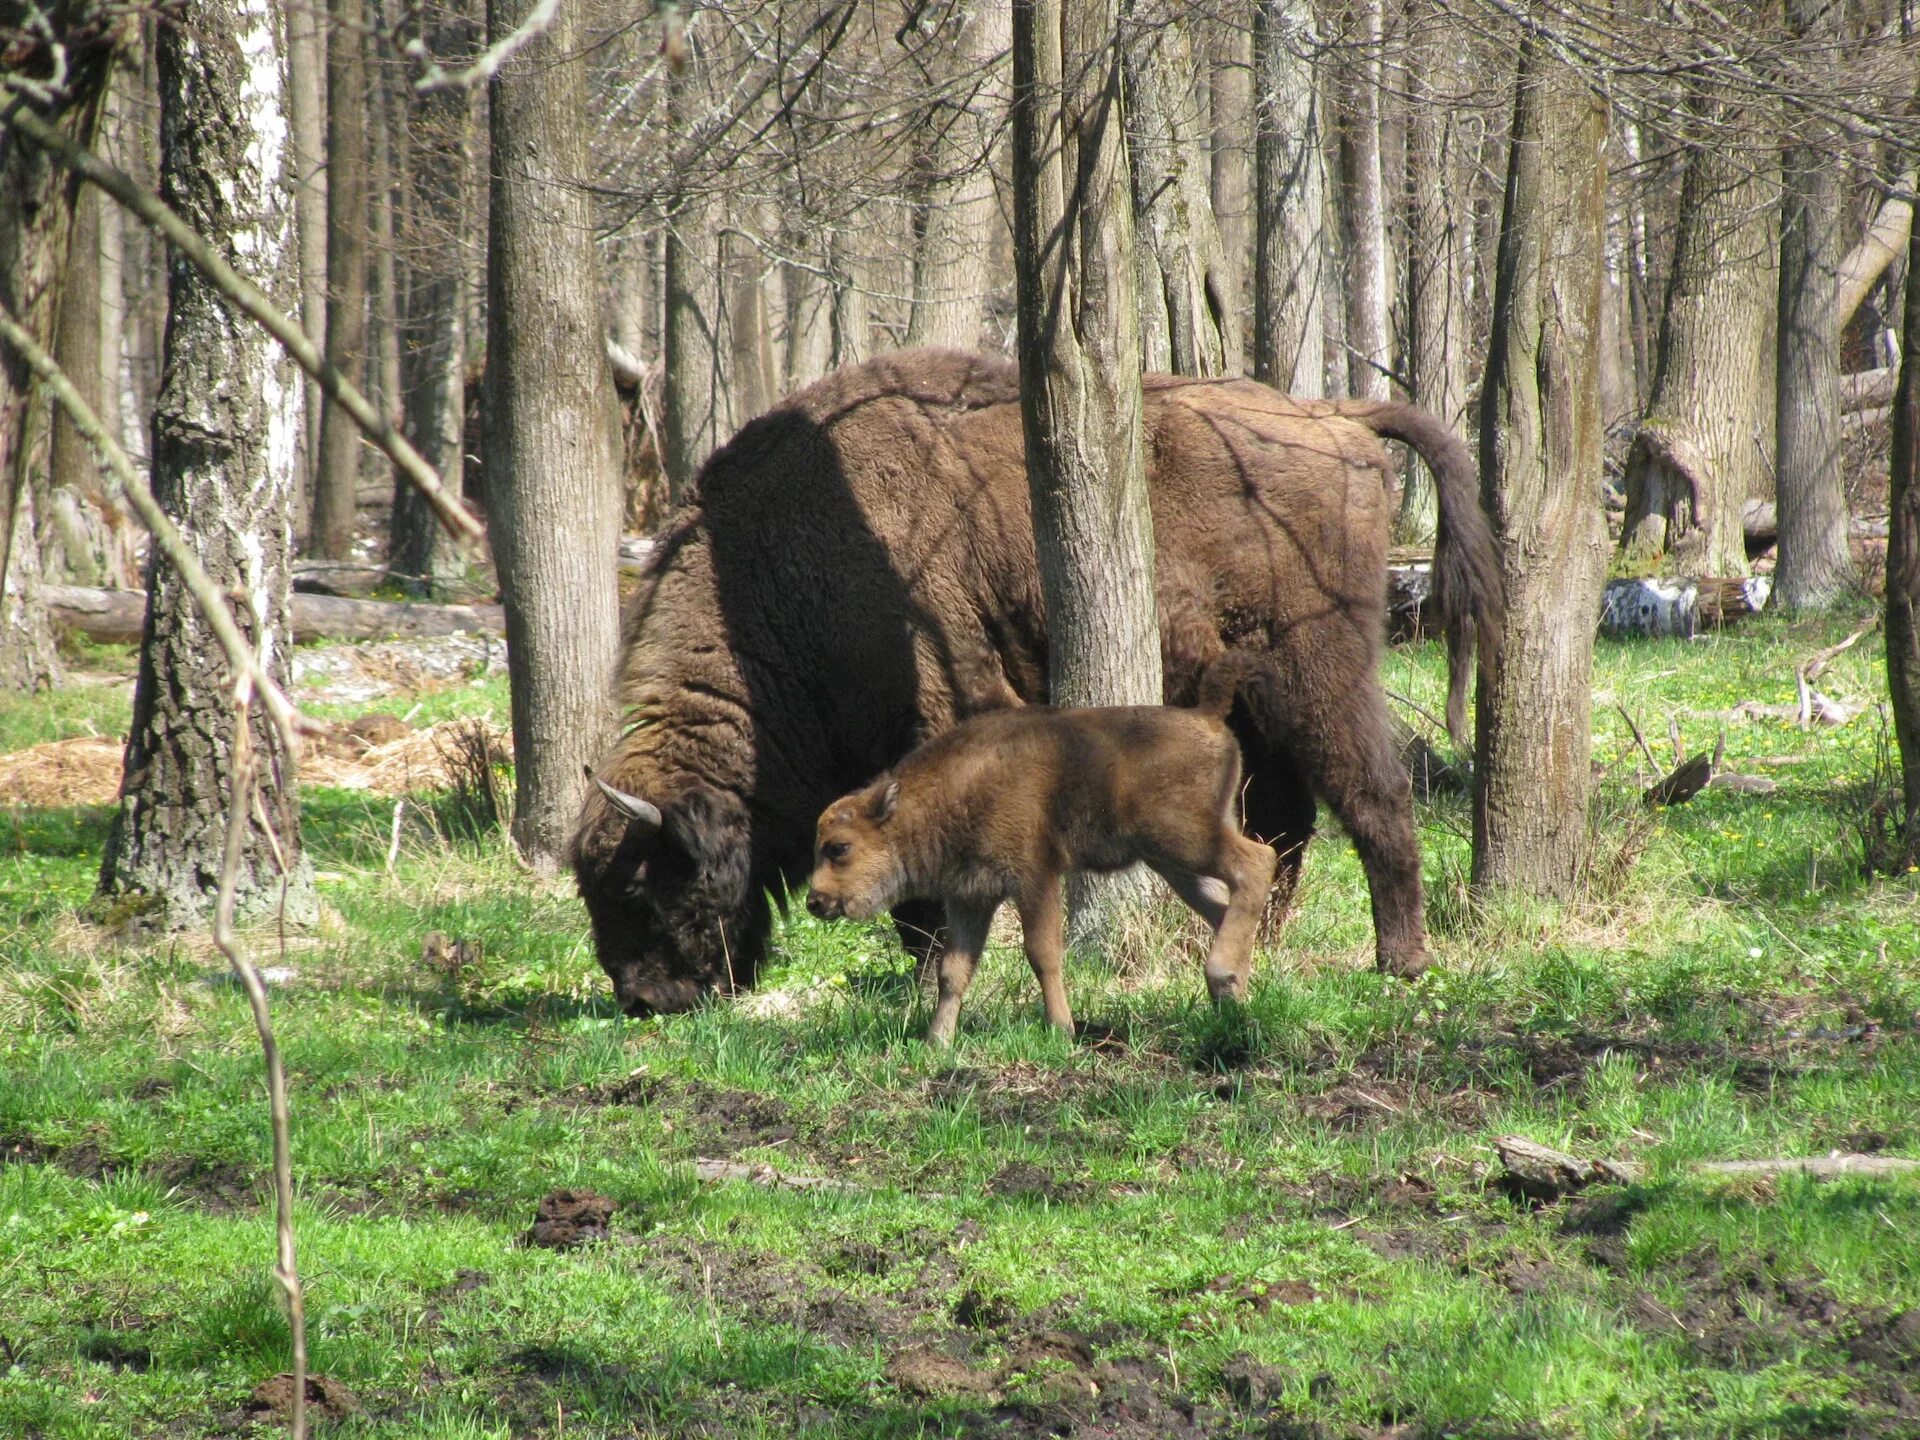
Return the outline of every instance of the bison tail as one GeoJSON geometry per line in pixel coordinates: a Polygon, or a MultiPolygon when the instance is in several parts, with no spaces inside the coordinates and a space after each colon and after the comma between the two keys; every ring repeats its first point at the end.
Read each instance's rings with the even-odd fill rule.
{"type": "Polygon", "coordinates": [[[1439,520],[1434,563],[1435,595],[1446,637],[1449,661],[1449,685],[1446,716],[1449,734],[1457,746],[1466,747],[1465,696],[1468,661],[1477,646],[1481,675],[1490,677],[1498,657],[1504,621],[1504,586],[1498,550],[1488,517],[1480,501],[1476,467],[1466,446],[1436,416],[1414,405],[1400,402],[1340,401],[1338,411],[1369,426],[1377,435],[1409,445],[1421,456],[1434,476],[1438,497],[1439,520]]]}

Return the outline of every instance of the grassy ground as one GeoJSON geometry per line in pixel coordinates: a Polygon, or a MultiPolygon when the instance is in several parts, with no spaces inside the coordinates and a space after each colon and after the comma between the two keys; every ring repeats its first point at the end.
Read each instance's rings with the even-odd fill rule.
{"type": "MultiPolygon", "coordinates": [[[[1072,964],[1068,983],[1089,1035],[1071,1045],[1040,1028],[1024,962],[1002,945],[977,984],[951,1057],[920,1043],[927,1010],[885,933],[793,918],[761,995],[677,1018],[632,1023],[614,1012],[567,887],[530,880],[483,839],[450,846],[416,824],[392,873],[384,865],[391,805],[334,791],[304,797],[305,829],[334,918],[318,935],[253,937],[260,959],[293,967],[275,1011],[292,1078],[301,1247],[314,1366],[349,1387],[364,1409],[330,1433],[371,1436],[1148,1435],[1794,1436],[1920,1434],[1920,1185],[1887,1181],[1706,1181],[1689,1162],[1860,1149],[1920,1156],[1920,877],[1862,878],[1857,835],[1882,741],[1875,717],[1811,735],[1774,720],[1728,726],[1728,766],[1779,779],[1771,796],[1719,793],[1648,819],[1620,702],[1664,755],[1669,713],[1793,699],[1792,665],[1846,631],[1759,622],[1724,640],[1601,646],[1595,758],[1606,767],[1593,881],[1578,907],[1466,905],[1466,810],[1447,800],[1422,809],[1438,972],[1411,987],[1372,974],[1365,885],[1343,838],[1315,843],[1297,917],[1262,964],[1243,1015],[1205,1007],[1193,935],[1170,919],[1143,976],[1124,980],[1095,958],[1072,964]],[[1507,1133],[1646,1165],[1643,1182],[1530,1209],[1495,1185],[1490,1138],[1507,1133]],[[610,1239],[562,1253],[522,1243],[541,1197],[563,1186],[614,1200],[610,1239]],[[696,1176],[695,1158],[758,1162],[843,1185],[805,1192],[696,1176]],[[430,931],[480,944],[463,964],[422,958],[430,931]]],[[[85,808],[0,816],[0,1436],[204,1436],[246,1431],[248,1393],[288,1362],[287,1330],[270,1291],[264,1100],[247,1008],[201,937],[119,941],[82,922],[107,816],[85,808]]],[[[7,745],[125,725],[124,694],[101,685],[0,710],[7,745]]],[[[1822,690],[1871,701],[1884,683],[1875,636],[1838,658],[1822,690]]],[[[1438,656],[1396,651],[1387,683],[1437,709],[1438,656]]],[[[1682,716],[1688,748],[1710,749],[1719,721],[1682,716]]],[[[460,707],[505,710],[498,684],[462,691],[460,707]]]]}

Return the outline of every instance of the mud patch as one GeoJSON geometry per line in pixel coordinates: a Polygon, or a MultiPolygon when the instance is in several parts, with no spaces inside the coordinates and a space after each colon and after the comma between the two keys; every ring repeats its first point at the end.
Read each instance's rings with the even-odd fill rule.
{"type": "MultiPolygon", "coordinates": [[[[308,1419],[323,1418],[330,1421],[339,1421],[362,1410],[360,1402],[346,1386],[324,1375],[308,1375],[304,1387],[308,1419]]],[[[294,1382],[292,1374],[282,1373],[262,1383],[253,1390],[243,1410],[243,1419],[254,1422],[270,1419],[288,1422],[293,1412],[294,1382]]]]}
{"type": "Polygon", "coordinates": [[[1057,1180],[1046,1168],[1029,1161],[1010,1161],[998,1171],[986,1187],[988,1193],[1002,1198],[1041,1203],[1057,1203],[1075,1200],[1085,1195],[1087,1188],[1083,1183],[1057,1180]]]}
{"type": "Polygon", "coordinates": [[[538,1202],[535,1221],[522,1240],[527,1246],[557,1250],[567,1250],[609,1238],[611,1218],[615,1208],[614,1201],[593,1191],[555,1189],[538,1202]]]}
{"type": "Polygon", "coordinates": [[[899,1351],[889,1359],[885,1371],[888,1381],[907,1394],[923,1398],[990,1395],[996,1392],[997,1382],[994,1374],[974,1367],[962,1360],[922,1345],[899,1351]]]}

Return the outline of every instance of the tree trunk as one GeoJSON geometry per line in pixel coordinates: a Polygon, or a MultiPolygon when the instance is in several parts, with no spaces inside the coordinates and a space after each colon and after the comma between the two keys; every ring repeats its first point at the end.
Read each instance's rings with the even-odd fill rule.
{"type": "MultiPolygon", "coordinates": [[[[613,732],[609,690],[617,642],[616,576],[620,489],[608,418],[613,404],[606,364],[586,162],[585,74],[574,10],[563,5],[549,28],[506,63],[490,81],[491,176],[486,479],[492,538],[506,614],[516,773],[514,836],[525,858],[544,869],[560,864],[577,815],[583,769],[598,760],[613,732]]],[[[488,40],[496,44],[522,20],[525,8],[514,0],[488,0],[488,40]]]]}
{"type": "MultiPolygon", "coordinates": [[[[33,689],[58,683],[61,672],[49,619],[36,597],[40,568],[34,499],[44,487],[31,482],[47,470],[51,427],[24,360],[9,347],[0,344],[0,692],[33,689]]],[[[0,299],[23,329],[49,351],[54,345],[63,272],[70,248],[79,183],[72,174],[30,144],[15,127],[0,125],[0,299]]],[[[110,37],[84,30],[71,35],[56,29],[53,37],[64,45],[69,84],[62,103],[46,114],[65,133],[90,146],[96,138],[114,59],[110,37]]],[[[27,73],[54,63],[49,55],[35,55],[26,40],[7,62],[27,73]]]]}
{"type": "Polygon", "coordinates": [[[1211,25],[1210,105],[1211,135],[1211,200],[1223,254],[1223,274],[1231,313],[1238,327],[1244,308],[1245,281],[1248,271],[1252,217],[1253,89],[1251,33],[1237,16],[1232,22],[1211,25]]]}
{"type": "Polygon", "coordinates": [[[1313,42],[1311,9],[1306,0],[1258,0],[1254,21],[1256,81],[1255,140],[1256,191],[1253,370],[1256,378],[1303,399],[1320,397],[1325,391],[1325,338],[1322,320],[1327,278],[1324,226],[1325,179],[1319,109],[1309,48],[1313,42]]]}
{"type": "Polygon", "coordinates": [[[863,362],[872,352],[867,285],[867,259],[860,235],[859,223],[865,212],[857,209],[845,224],[833,230],[829,266],[833,279],[833,337],[835,366],[845,366],[863,362]]]}
{"type": "MultiPolygon", "coordinates": [[[[460,493],[465,465],[465,394],[468,308],[474,284],[462,227],[474,201],[472,104],[468,90],[455,86],[420,97],[410,122],[410,197],[402,212],[410,276],[406,291],[407,344],[402,355],[402,384],[407,434],[450,491],[460,493]]],[[[389,566],[410,593],[437,599],[462,577],[466,565],[457,542],[445,531],[416,488],[396,476],[389,550],[389,566]]],[[[429,33],[429,45],[434,54],[463,54],[473,49],[477,25],[464,5],[447,10],[429,33]]]]}
{"type": "MultiPolygon", "coordinates": [[[[1412,343],[1408,369],[1413,398],[1464,437],[1467,396],[1467,330],[1464,237],[1471,223],[1466,207],[1473,172],[1464,161],[1465,141],[1460,132],[1460,113],[1452,97],[1462,78],[1456,62],[1459,39],[1432,0],[1424,0],[1408,14],[1411,28],[1408,75],[1411,89],[1408,179],[1408,308],[1412,343]]],[[[1426,544],[1434,538],[1438,521],[1437,497],[1430,472],[1417,457],[1410,458],[1395,535],[1402,544],[1426,544]]]]}
{"type": "MultiPolygon", "coordinates": [[[[1740,515],[1746,500],[1770,491],[1768,474],[1774,430],[1768,326],[1777,295],[1774,271],[1778,250],[1774,227],[1779,174],[1776,162],[1760,146],[1731,151],[1719,142],[1703,142],[1688,152],[1651,399],[1627,460],[1627,508],[1621,548],[1635,564],[1666,556],[1679,573],[1722,577],[1747,574],[1740,515]]],[[[1720,105],[1723,122],[1740,113],[1720,105]]],[[[1704,113],[1711,101],[1696,97],[1696,107],[1704,113]]]]}
{"type": "MultiPolygon", "coordinates": [[[[671,199],[667,205],[664,274],[663,404],[663,465],[671,503],[678,504],[705,458],[726,438],[721,338],[725,322],[720,256],[720,208],[703,177],[691,177],[687,189],[671,199]]],[[[668,67],[668,135],[678,138],[688,130],[705,94],[709,64],[705,27],[690,24],[686,37],[690,53],[683,68],[668,67]]]]}
{"type": "Polygon", "coordinates": [[[962,28],[951,52],[956,77],[973,77],[974,86],[963,107],[936,113],[923,225],[914,260],[912,309],[906,335],[908,345],[940,345],[969,350],[979,348],[986,299],[992,287],[989,266],[991,233],[1000,219],[990,159],[995,138],[1006,111],[1005,68],[1011,21],[1008,0],[977,0],[962,16],[962,28]]]}
{"type": "MultiPolygon", "coordinates": [[[[325,6],[314,3],[291,6],[287,9],[288,91],[295,174],[302,329],[320,344],[326,336],[328,214],[326,130],[327,116],[327,86],[325,6]]],[[[300,460],[301,503],[296,509],[296,539],[304,541],[313,503],[324,402],[317,382],[308,378],[300,460]]]]}
{"type": "Polygon", "coordinates": [[[1909,231],[1900,374],[1892,416],[1888,542],[1885,590],[1885,626],[1889,687],[1902,775],[1904,846],[1909,863],[1920,863],[1920,226],[1909,231]]]}
{"type": "Polygon", "coordinates": [[[1480,411],[1480,453],[1485,500],[1500,538],[1507,604],[1500,660],[1492,682],[1479,684],[1472,881],[1478,891],[1513,889],[1564,897],[1578,889],[1586,864],[1589,838],[1590,686],[1594,623],[1607,561],[1607,533],[1601,504],[1603,431],[1598,383],[1606,212],[1606,106],[1577,74],[1527,36],[1522,42],[1497,269],[1493,332],[1480,411]]]}
{"type": "Polygon", "coordinates": [[[1347,349],[1350,393],[1356,398],[1388,399],[1392,361],[1388,310],[1390,287],[1381,145],[1383,0],[1355,0],[1360,26],[1360,55],[1347,66],[1350,84],[1341,133],[1347,243],[1347,349]]]}
{"type": "Polygon", "coordinates": [[[1236,296],[1211,203],[1211,169],[1206,159],[1204,118],[1199,109],[1206,95],[1182,10],[1171,0],[1141,0],[1130,8],[1120,50],[1124,63],[1128,133],[1126,141],[1136,227],[1143,360],[1147,368],[1197,376],[1237,374],[1243,366],[1236,296]]]}
{"type": "MultiPolygon", "coordinates": [[[[1848,540],[1849,511],[1843,473],[1839,339],[1835,294],[1841,242],[1842,186],[1832,160],[1843,140],[1836,127],[1805,114],[1795,119],[1806,133],[1791,136],[1784,153],[1777,336],[1776,396],[1778,552],[1771,604],[1789,612],[1819,612],[1830,608],[1855,590],[1855,576],[1848,540]]],[[[1831,0],[1787,0],[1788,21],[1799,40],[1822,46],[1834,43],[1841,18],[1831,0]]]]}
{"type": "MultiPolygon", "coordinates": [[[[367,273],[368,186],[366,128],[368,123],[363,0],[329,0],[327,158],[327,282],[326,359],[352,383],[364,391],[367,365],[367,273]]],[[[309,546],[314,555],[336,560],[349,558],[356,514],[361,444],[359,427],[339,405],[328,400],[323,407],[309,546]]]]}
{"type": "Polygon", "coordinates": [[[720,409],[722,433],[715,440],[721,441],[767,409],[777,393],[762,280],[766,262],[746,227],[755,223],[754,207],[747,206],[722,237],[724,360],[715,378],[725,404],[720,409]]]}
{"type": "MultiPolygon", "coordinates": [[[[224,298],[191,265],[172,265],[163,386],[153,424],[153,489],[217,584],[234,596],[269,674],[284,685],[290,674],[289,563],[303,389],[297,369],[263,330],[233,313],[224,298]]],[[[232,682],[226,658],[175,570],[156,555],[149,565],[147,616],[125,763],[122,799],[106,843],[99,889],[162,925],[180,927],[203,921],[218,892],[228,806],[248,799],[234,796],[232,682]]],[[[160,34],[161,195],[182,218],[288,311],[299,294],[289,153],[258,138],[285,133],[286,110],[276,9],[265,0],[187,0],[160,34]]],[[[258,915],[278,910],[302,922],[316,915],[310,868],[302,853],[293,763],[260,705],[249,712],[259,778],[239,867],[238,913],[258,915]]]]}
{"type": "Polygon", "coordinates": [[[393,105],[386,64],[377,60],[368,67],[368,95],[371,138],[370,168],[370,241],[369,352],[374,400],[380,412],[398,426],[403,418],[400,321],[405,312],[396,249],[395,194],[398,160],[393,121],[393,105]]]}
{"type": "MultiPolygon", "coordinates": [[[[1151,520],[1145,481],[1133,225],[1113,0],[1016,0],[1013,19],[1013,152],[1018,336],[1026,458],[1048,631],[1049,701],[1059,705],[1157,703],[1163,698],[1151,520]]],[[[1086,938],[1107,931],[1120,907],[1112,893],[1097,899],[1082,889],[1075,897],[1075,933],[1086,938]]]]}

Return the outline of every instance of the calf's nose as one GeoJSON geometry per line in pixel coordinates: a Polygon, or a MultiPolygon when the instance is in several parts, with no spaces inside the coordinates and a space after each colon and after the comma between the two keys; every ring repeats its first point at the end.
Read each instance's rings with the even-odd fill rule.
{"type": "Polygon", "coordinates": [[[824,919],[829,917],[830,910],[829,903],[825,897],[818,892],[810,892],[806,904],[808,911],[817,918],[824,919]]]}

